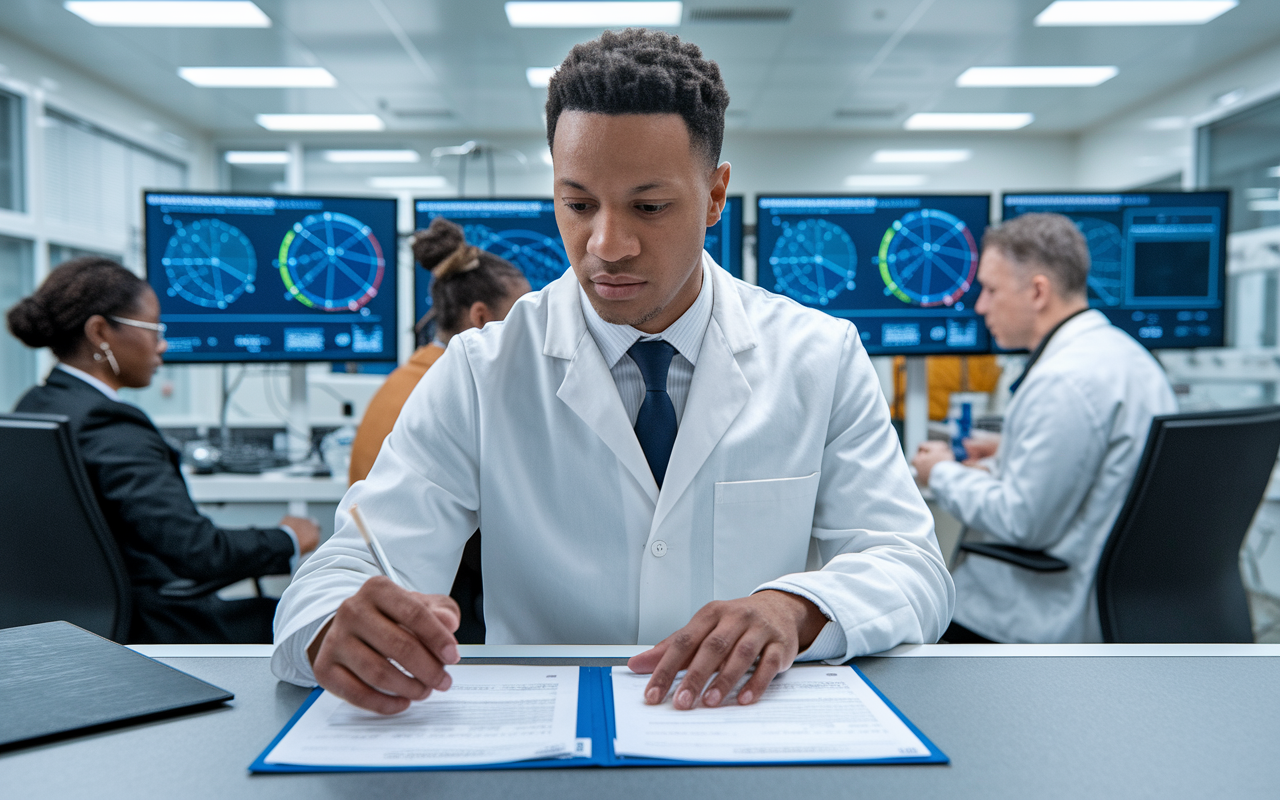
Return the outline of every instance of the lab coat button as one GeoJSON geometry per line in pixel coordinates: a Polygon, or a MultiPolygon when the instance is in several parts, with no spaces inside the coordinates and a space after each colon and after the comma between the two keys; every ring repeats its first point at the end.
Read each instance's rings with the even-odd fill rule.
{"type": "Polygon", "coordinates": [[[654,557],[661,558],[667,554],[667,545],[665,541],[661,540],[658,540],[653,542],[650,549],[654,557]]]}

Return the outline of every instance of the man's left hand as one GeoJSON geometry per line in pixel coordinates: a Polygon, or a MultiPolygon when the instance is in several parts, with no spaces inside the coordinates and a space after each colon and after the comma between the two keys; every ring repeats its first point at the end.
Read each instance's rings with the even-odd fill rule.
{"type": "Polygon", "coordinates": [[[921,443],[916,454],[911,461],[912,466],[916,468],[916,482],[922,486],[928,486],[933,467],[942,462],[955,460],[954,452],[949,442],[931,440],[921,443]]]}
{"type": "Polygon", "coordinates": [[[749,668],[759,660],[753,675],[738,693],[738,704],[747,705],[758,699],[775,675],[789,668],[800,651],[810,645],[828,621],[813,603],[797,595],[781,591],[765,590],[745,598],[711,602],[698,611],[688,624],[649,650],[630,659],[628,665],[633,672],[652,675],[645,691],[645,703],[661,704],[680,669],[688,669],[675,695],[674,707],[683,710],[694,708],[700,694],[704,706],[717,707],[730,693],[749,668]],[[716,672],[715,680],[707,683],[716,672]]]}

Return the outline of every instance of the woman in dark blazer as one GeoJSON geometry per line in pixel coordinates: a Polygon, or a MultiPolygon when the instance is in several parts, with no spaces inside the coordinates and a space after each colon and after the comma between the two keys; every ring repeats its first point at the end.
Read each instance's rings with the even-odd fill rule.
{"type": "Polygon", "coordinates": [[[118,400],[118,389],[147,387],[166,349],[157,297],[148,284],[117,263],[96,256],[72,260],[53,270],[37,292],[8,310],[9,331],[30,347],[50,347],[59,362],[42,385],[29,389],[14,409],[19,412],[67,415],[100,506],[122,554],[133,588],[133,617],[129,638],[132,643],[270,643],[275,600],[266,598],[224,601],[211,594],[194,600],[163,596],[161,588],[184,579],[201,583],[289,572],[297,556],[316,547],[319,529],[309,520],[287,516],[276,529],[221,530],[197,511],[179,469],[179,459],[143,410],[118,400]]]}

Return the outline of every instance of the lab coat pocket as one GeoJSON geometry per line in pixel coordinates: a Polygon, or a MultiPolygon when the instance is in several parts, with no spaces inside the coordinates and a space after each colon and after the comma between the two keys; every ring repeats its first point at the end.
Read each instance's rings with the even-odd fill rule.
{"type": "Polygon", "coordinates": [[[716,483],[713,519],[713,589],[715,600],[725,600],[747,596],[758,586],[786,574],[803,571],[806,566],[820,472],[815,472],[807,476],[791,478],[716,483]]]}

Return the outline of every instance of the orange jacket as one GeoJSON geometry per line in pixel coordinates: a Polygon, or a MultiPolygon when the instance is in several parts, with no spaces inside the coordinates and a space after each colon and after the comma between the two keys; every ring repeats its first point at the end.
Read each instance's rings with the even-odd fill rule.
{"type": "Polygon", "coordinates": [[[445,351],[437,345],[429,344],[416,350],[405,364],[396,368],[376,393],[366,409],[353,443],[349,471],[349,483],[352,484],[367,477],[386,437],[390,433],[407,398],[425,373],[445,351]]]}

